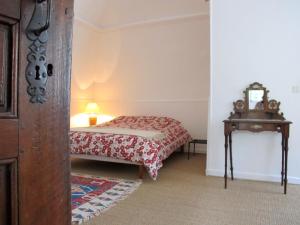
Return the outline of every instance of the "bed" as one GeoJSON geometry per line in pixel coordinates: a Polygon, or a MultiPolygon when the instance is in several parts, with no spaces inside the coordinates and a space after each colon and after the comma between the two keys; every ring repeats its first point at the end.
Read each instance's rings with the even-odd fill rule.
{"type": "Polygon", "coordinates": [[[167,158],[175,151],[179,149],[183,150],[183,146],[191,139],[190,135],[180,122],[174,119],[167,117],[143,116],[121,116],[111,121],[97,126],[85,128],[72,128],[70,132],[70,149],[72,158],[78,158],[105,161],[132,164],[139,166],[139,177],[142,179],[145,169],[152,179],[156,180],[158,175],[158,171],[163,165],[163,161],[167,158]]]}

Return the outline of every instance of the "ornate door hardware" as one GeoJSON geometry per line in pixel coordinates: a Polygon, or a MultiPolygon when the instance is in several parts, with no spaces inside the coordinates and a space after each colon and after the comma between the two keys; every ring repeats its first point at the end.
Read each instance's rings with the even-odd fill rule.
{"type": "Polygon", "coordinates": [[[30,102],[35,103],[44,103],[46,100],[46,85],[48,77],[53,75],[53,64],[47,64],[46,49],[47,44],[48,40],[48,29],[50,25],[51,13],[51,0],[35,0],[35,6],[33,14],[31,19],[27,27],[26,32],[27,38],[31,41],[29,47],[30,52],[28,53],[27,58],[28,64],[26,70],[26,79],[28,83],[27,91],[30,97],[30,102]]]}

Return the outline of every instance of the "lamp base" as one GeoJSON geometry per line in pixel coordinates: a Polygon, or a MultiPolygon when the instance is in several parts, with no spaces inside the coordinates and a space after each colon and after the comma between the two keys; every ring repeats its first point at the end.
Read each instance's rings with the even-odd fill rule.
{"type": "Polygon", "coordinates": [[[92,126],[96,125],[97,123],[97,117],[89,117],[89,125],[92,126]]]}

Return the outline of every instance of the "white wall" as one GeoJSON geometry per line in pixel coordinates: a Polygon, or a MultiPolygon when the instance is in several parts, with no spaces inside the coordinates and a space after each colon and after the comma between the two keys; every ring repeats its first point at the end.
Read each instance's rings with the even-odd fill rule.
{"type": "Polygon", "coordinates": [[[84,111],[85,105],[93,99],[93,90],[94,78],[99,72],[99,61],[98,63],[100,45],[98,43],[99,36],[98,31],[94,28],[86,24],[76,20],[74,21],[73,36],[73,44],[72,63],[71,96],[71,116],[73,116],[84,111]]]}
{"type": "MultiPolygon", "coordinates": [[[[92,93],[88,92],[91,99],[99,104],[103,114],[116,116],[121,115],[152,115],[171,116],[183,122],[186,127],[194,137],[206,138],[207,134],[208,97],[209,91],[209,18],[207,14],[189,16],[185,18],[175,18],[137,25],[122,27],[117,29],[94,32],[92,26],[79,22],[75,23],[74,42],[74,59],[72,90],[72,97],[81,98],[77,93],[80,88],[76,88],[80,83],[89,84],[84,86],[91,86],[92,93]],[[88,36],[93,35],[97,40],[88,36]]],[[[72,108],[73,115],[83,110],[76,104],[77,100],[73,99],[72,108]]],[[[87,92],[81,91],[81,95],[87,92]]]]}
{"type": "Polygon", "coordinates": [[[89,22],[102,29],[125,26],[123,25],[144,21],[154,20],[168,17],[175,17],[185,15],[190,15],[202,13],[208,13],[209,9],[209,3],[204,0],[129,0],[75,0],[75,17],[89,22]]]}
{"type": "Polygon", "coordinates": [[[171,116],[183,122],[193,136],[198,137],[206,138],[208,100],[209,88],[209,16],[198,17],[179,20],[142,25],[102,33],[100,41],[102,47],[100,51],[100,59],[102,63],[102,72],[98,74],[96,82],[94,84],[94,99],[102,107],[106,114],[121,115],[154,115],[171,116]]]}
{"type": "MultiPolygon", "coordinates": [[[[270,1],[264,0],[246,0],[242,1],[230,0],[211,0],[211,72],[210,113],[208,135],[209,142],[207,164],[207,175],[224,176],[224,140],[222,120],[227,118],[232,110],[232,102],[243,97],[242,92],[250,83],[257,81],[265,85],[270,91],[270,97],[281,101],[281,109],[285,114],[286,118],[294,122],[291,128],[288,175],[289,175],[289,182],[300,183],[300,169],[299,165],[300,151],[300,119],[299,115],[300,107],[299,100],[300,94],[292,92],[293,86],[300,86],[300,0],[274,0],[270,1]]],[[[281,167],[281,139],[278,133],[262,133],[256,134],[245,132],[233,134],[233,156],[235,175],[241,178],[279,181],[281,167]]]]}

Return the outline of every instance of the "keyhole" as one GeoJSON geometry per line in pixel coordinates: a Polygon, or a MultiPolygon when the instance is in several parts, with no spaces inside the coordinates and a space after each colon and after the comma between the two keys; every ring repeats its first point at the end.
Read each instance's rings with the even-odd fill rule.
{"type": "Polygon", "coordinates": [[[52,76],[53,74],[53,65],[52,64],[48,64],[47,68],[47,72],[48,76],[52,76]]]}
{"type": "Polygon", "coordinates": [[[40,80],[40,73],[39,70],[40,72],[40,67],[38,66],[35,67],[36,73],[35,80],[40,80]]]}

